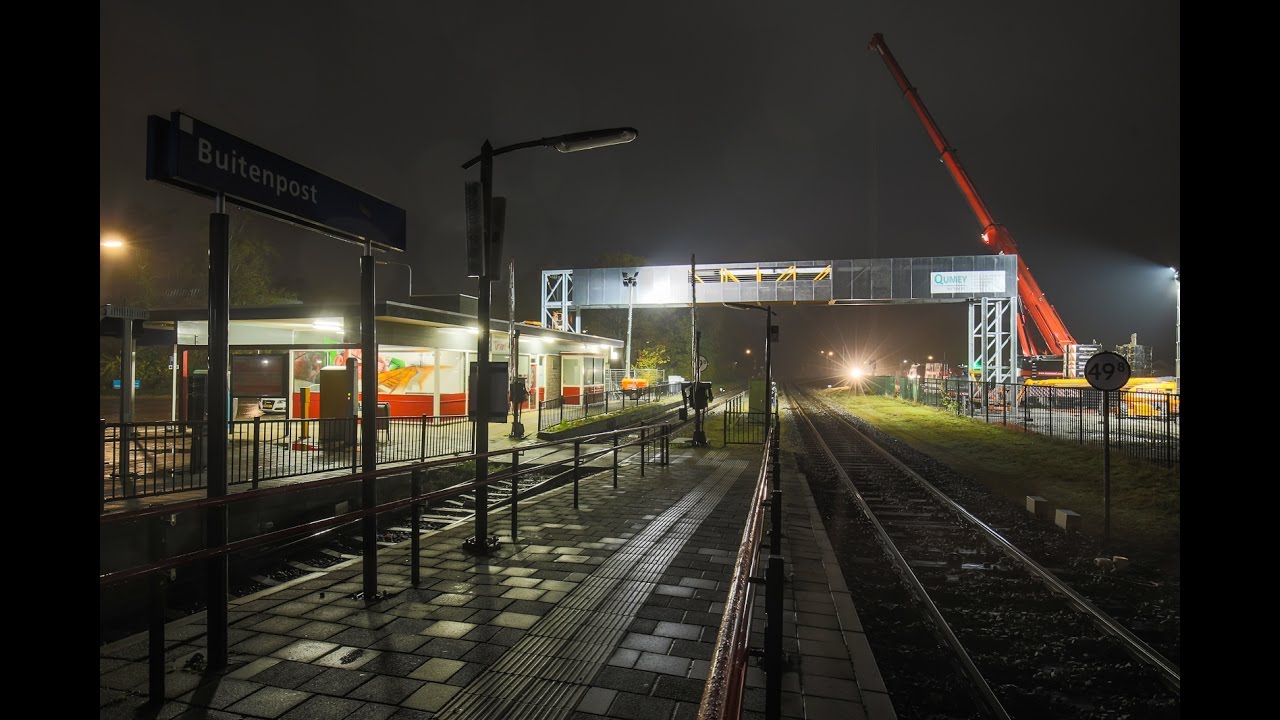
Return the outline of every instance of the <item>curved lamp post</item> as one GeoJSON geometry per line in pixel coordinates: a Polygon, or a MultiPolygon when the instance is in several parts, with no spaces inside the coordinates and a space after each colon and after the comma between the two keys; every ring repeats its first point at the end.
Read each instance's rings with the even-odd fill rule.
{"type": "MultiPolygon", "coordinates": [[[[488,452],[490,387],[489,374],[491,284],[501,274],[501,231],[495,232],[495,220],[501,221],[502,212],[494,213],[492,170],[494,157],[521,149],[537,147],[550,147],[564,154],[631,142],[639,135],[635,129],[624,127],[573,133],[513,144],[494,149],[488,139],[481,145],[481,153],[461,165],[464,170],[481,163],[481,189],[482,236],[478,252],[484,258],[479,262],[473,263],[470,276],[478,279],[477,317],[479,332],[477,340],[477,380],[474,388],[476,413],[474,437],[474,451],[479,454],[488,452]]],[[[496,543],[496,538],[489,539],[487,527],[487,487],[483,484],[488,478],[487,458],[479,457],[476,461],[476,504],[475,535],[464,543],[466,548],[478,553],[487,553],[496,543]]]]}
{"type": "Polygon", "coordinates": [[[413,296],[412,289],[412,266],[406,263],[382,260],[375,260],[375,264],[387,266],[394,265],[404,267],[408,269],[408,279],[409,297],[411,300],[413,296]]]}

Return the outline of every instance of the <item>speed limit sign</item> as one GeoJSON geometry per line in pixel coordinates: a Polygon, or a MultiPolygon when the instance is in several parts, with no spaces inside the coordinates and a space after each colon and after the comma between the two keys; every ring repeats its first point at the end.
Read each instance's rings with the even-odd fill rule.
{"type": "Polygon", "coordinates": [[[1095,389],[1105,391],[1114,391],[1119,389],[1127,383],[1131,376],[1131,367],[1124,357],[1114,352],[1104,351],[1095,354],[1086,362],[1084,373],[1089,385],[1095,389]]]}

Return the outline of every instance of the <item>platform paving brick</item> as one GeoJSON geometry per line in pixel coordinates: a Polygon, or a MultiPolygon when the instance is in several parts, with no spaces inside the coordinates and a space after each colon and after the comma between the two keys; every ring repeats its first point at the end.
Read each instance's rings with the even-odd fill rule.
{"type": "Polygon", "coordinates": [[[351,692],[348,697],[391,704],[397,704],[413,694],[423,686],[423,682],[409,678],[390,675],[375,675],[374,677],[351,692]]]}
{"type": "Polygon", "coordinates": [[[458,660],[453,660],[442,658],[431,658],[408,675],[409,677],[429,682],[442,683],[446,681],[461,669],[465,667],[468,663],[458,660]]]}
{"type": "Polygon", "coordinates": [[[357,700],[319,695],[315,695],[298,705],[282,716],[280,720],[343,720],[360,708],[364,703],[357,700]]]}
{"type": "Polygon", "coordinates": [[[344,626],[333,623],[318,621],[312,621],[288,631],[284,633],[296,637],[314,640],[324,640],[346,629],[344,626]]]}
{"type": "Polygon", "coordinates": [[[263,684],[227,678],[223,678],[204,684],[181,696],[177,699],[190,705],[215,709],[223,709],[243,698],[263,688],[263,684]]]}
{"type": "Polygon", "coordinates": [[[635,669],[682,677],[686,674],[691,664],[691,660],[687,658],[649,653],[642,653],[634,667],[635,669]]]}
{"type": "Polygon", "coordinates": [[[354,646],[341,646],[312,662],[328,667],[355,670],[376,657],[382,652],[373,649],[354,646]]]}
{"type": "Polygon", "coordinates": [[[250,676],[253,681],[280,688],[294,689],[323,672],[324,668],[304,662],[286,661],[277,662],[272,666],[250,676]]]}
{"type": "Polygon", "coordinates": [[[460,687],[437,683],[426,683],[403,701],[406,707],[423,711],[436,712],[441,708],[455,695],[460,691],[460,687]]]}
{"type": "MultiPolygon", "coordinates": [[[[159,716],[261,718],[375,720],[518,720],[525,717],[613,719],[694,718],[702,693],[760,457],[759,445],[694,450],[675,442],[670,466],[649,465],[642,479],[635,464],[623,464],[615,491],[608,473],[582,480],[577,510],[568,485],[520,503],[519,535],[513,542],[505,508],[490,514],[490,528],[503,542],[491,556],[475,557],[462,550],[461,541],[475,532],[470,522],[423,537],[420,556],[423,584],[409,585],[408,541],[380,550],[379,584],[385,598],[369,604],[353,596],[363,590],[360,560],[356,559],[232,603],[230,640],[235,649],[225,676],[208,678],[174,669],[165,677],[171,686],[193,684],[163,707],[159,716]]],[[[786,590],[786,645],[797,652],[784,678],[784,717],[821,717],[808,707],[862,717],[860,677],[846,648],[862,636],[845,586],[830,586],[832,560],[811,542],[821,531],[821,518],[788,483],[803,483],[792,465],[783,473],[787,529],[783,552],[794,580],[786,590]],[[813,674],[811,692],[803,684],[813,674]]],[[[128,708],[121,698],[147,689],[145,637],[103,648],[100,661],[103,716],[128,708]]],[[[203,621],[173,623],[167,634],[175,661],[204,648],[203,621]]],[[[747,718],[763,709],[763,672],[748,673],[747,718]]],[[[893,717],[887,694],[879,693],[875,720],[893,717]]],[[[763,619],[763,593],[757,594],[756,615],[763,619]]]]}
{"type": "Polygon", "coordinates": [[[307,692],[339,696],[344,696],[372,678],[373,674],[349,670],[333,668],[324,671],[297,688],[307,692]]]}
{"type": "Polygon", "coordinates": [[[347,627],[345,630],[327,639],[328,642],[349,646],[370,647],[379,640],[389,634],[357,627],[347,627]]]}
{"type": "Polygon", "coordinates": [[[342,720],[388,720],[403,708],[395,706],[387,705],[379,703],[364,703],[354,712],[342,720]]]}
{"type": "Polygon", "coordinates": [[[309,698],[308,694],[300,691],[268,686],[261,689],[237,702],[228,708],[229,711],[251,716],[265,718],[277,718],[309,698]]]}
{"type": "Polygon", "coordinates": [[[378,650],[402,653],[412,653],[431,639],[422,635],[401,633],[391,633],[371,643],[370,647],[378,650]]]}

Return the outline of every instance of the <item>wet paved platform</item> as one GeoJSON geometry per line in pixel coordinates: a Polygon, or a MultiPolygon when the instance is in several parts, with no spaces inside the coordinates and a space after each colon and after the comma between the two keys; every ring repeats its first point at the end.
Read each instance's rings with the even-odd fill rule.
{"type": "MultiPolygon", "coordinates": [[[[642,478],[637,459],[622,466],[616,491],[607,472],[583,480],[576,511],[569,485],[520,503],[519,537],[500,536],[503,544],[487,558],[466,554],[460,544],[474,529],[470,522],[434,532],[421,543],[421,585],[411,587],[408,541],[379,553],[379,585],[388,596],[370,605],[351,596],[361,590],[361,560],[353,560],[231,602],[229,610],[229,668],[221,674],[202,673],[206,639],[203,612],[168,624],[166,631],[166,703],[147,707],[146,635],[138,635],[100,648],[100,717],[397,720],[444,718],[686,719],[696,716],[761,453],[755,444],[695,450],[673,441],[670,466],[648,465],[642,478]]],[[[789,655],[784,683],[783,716],[798,718],[893,718],[894,714],[806,484],[784,452],[784,555],[792,580],[786,588],[784,642],[789,655]]],[[[764,717],[764,671],[751,667],[743,717],[764,717]]],[[[763,591],[757,596],[753,646],[763,645],[763,591]]],[[[490,530],[510,533],[506,509],[490,513],[490,530]]]]}

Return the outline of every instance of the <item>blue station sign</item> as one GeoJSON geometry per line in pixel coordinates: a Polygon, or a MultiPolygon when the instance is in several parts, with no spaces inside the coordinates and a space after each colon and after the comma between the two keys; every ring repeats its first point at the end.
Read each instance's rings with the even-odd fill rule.
{"type": "Polygon", "coordinates": [[[148,116],[147,180],[155,180],[212,198],[221,193],[231,202],[274,217],[356,243],[370,242],[383,248],[406,251],[406,210],[349,186],[175,110],[168,121],[158,116],[148,116]]]}

